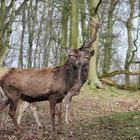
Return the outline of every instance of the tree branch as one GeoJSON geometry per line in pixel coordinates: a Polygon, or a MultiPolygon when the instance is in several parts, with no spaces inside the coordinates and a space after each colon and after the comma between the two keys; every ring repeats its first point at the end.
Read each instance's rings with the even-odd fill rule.
{"type": "MultiPolygon", "coordinates": [[[[16,15],[18,15],[23,8],[27,2],[29,0],[24,0],[24,1],[20,6],[15,12],[14,16],[11,15],[11,17],[7,22],[4,27],[3,32],[5,32],[8,27],[12,24],[16,15]]],[[[9,6],[11,6],[8,8],[12,7],[13,3],[13,0],[12,0],[9,6]]]]}
{"type": "Polygon", "coordinates": [[[118,70],[108,73],[100,75],[99,78],[108,77],[112,77],[116,75],[122,74],[131,75],[140,75],[140,71],[133,71],[133,72],[126,70],[118,70]]]}
{"type": "Polygon", "coordinates": [[[95,9],[95,13],[96,15],[99,8],[100,4],[101,6],[102,0],[99,0],[99,1],[95,9]]]}
{"type": "Polygon", "coordinates": [[[18,15],[23,8],[25,4],[26,4],[28,0],[24,0],[24,1],[20,6],[15,12],[15,15],[18,15]]]}
{"type": "Polygon", "coordinates": [[[6,9],[7,13],[11,10],[12,6],[12,5],[15,0],[12,0],[8,7],[6,9]]]}

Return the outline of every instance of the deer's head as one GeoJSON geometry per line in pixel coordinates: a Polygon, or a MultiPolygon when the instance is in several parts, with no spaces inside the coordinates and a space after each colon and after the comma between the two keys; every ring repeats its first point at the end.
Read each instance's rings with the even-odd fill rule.
{"type": "Polygon", "coordinates": [[[68,55],[67,62],[69,62],[69,64],[75,67],[79,67],[84,64],[89,64],[90,57],[91,58],[94,54],[94,50],[91,51],[91,47],[93,43],[94,41],[95,43],[96,37],[98,35],[96,35],[98,31],[99,27],[100,24],[95,21],[95,19],[92,18],[92,20],[94,20],[95,24],[94,26],[95,30],[95,32],[93,36],[93,38],[91,38],[91,40],[85,43],[78,49],[73,49],[69,51],[68,55]]]}
{"type": "Polygon", "coordinates": [[[67,60],[70,65],[75,67],[79,67],[81,64],[81,51],[78,49],[73,49],[69,51],[67,60]]]}
{"type": "Polygon", "coordinates": [[[94,55],[95,51],[93,50],[91,51],[81,51],[81,55],[80,59],[81,65],[85,65],[89,64],[90,58],[94,55]]]}
{"type": "Polygon", "coordinates": [[[68,55],[67,61],[71,66],[75,67],[79,67],[84,64],[89,64],[90,57],[91,58],[94,54],[94,50],[90,51],[77,49],[73,49],[72,51],[71,49],[68,55]]]}

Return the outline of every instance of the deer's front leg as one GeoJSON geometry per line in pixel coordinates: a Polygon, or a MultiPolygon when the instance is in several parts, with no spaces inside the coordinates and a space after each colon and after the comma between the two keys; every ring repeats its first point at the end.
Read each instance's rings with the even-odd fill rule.
{"type": "Polygon", "coordinates": [[[49,99],[50,110],[51,118],[52,128],[54,132],[55,130],[55,111],[56,101],[52,100],[54,99],[49,99]]]}
{"type": "Polygon", "coordinates": [[[72,96],[72,92],[70,93],[69,91],[69,95],[68,93],[65,99],[65,121],[68,125],[71,121],[72,123],[71,112],[71,99],[73,95],[72,96]]]}
{"type": "Polygon", "coordinates": [[[81,88],[83,84],[82,85],[82,81],[78,81],[77,84],[74,85],[67,94],[65,98],[65,121],[68,125],[71,120],[71,100],[73,96],[78,95],[81,88]]]}
{"type": "Polygon", "coordinates": [[[65,121],[68,125],[69,124],[70,118],[69,119],[70,115],[70,100],[65,99],[67,100],[65,103],[65,121]]]}
{"type": "Polygon", "coordinates": [[[62,110],[62,100],[59,104],[58,102],[57,108],[58,122],[58,126],[60,132],[62,129],[62,116],[61,118],[62,110]]]}

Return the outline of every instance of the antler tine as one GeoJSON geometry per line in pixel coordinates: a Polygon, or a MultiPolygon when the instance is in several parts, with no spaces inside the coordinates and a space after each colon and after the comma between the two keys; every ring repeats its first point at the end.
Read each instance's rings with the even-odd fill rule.
{"type": "Polygon", "coordinates": [[[96,33],[97,34],[100,24],[101,23],[97,22],[97,20],[93,17],[90,16],[90,17],[94,22],[96,24],[94,24],[90,21],[89,21],[91,25],[95,28],[95,32],[92,39],[87,43],[83,46],[82,45],[82,49],[85,48],[89,48],[94,41],[95,41],[97,37],[96,33]]]}
{"type": "Polygon", "coordinates": [[[91,16],[90,15],[88,21],[94,28],[95,26],[95,25],[99,24],[100,26],[100,22],[97,21],[96,18],[95,18],[91,16]],[[91,20],[92,20],[92,21],[91,22],[91,20]],[[92,23],[93,22],[95,23],[92,23]]]}
{"type": "Polygon", "coordinates": [[[85,41],[80,48],[80,50],[82,50],[85,44],[85,41]]]}
{"type": "Polygon", "coordinates": [[[95,26],[89,19],[89,23],[95,28],[95,26]]]}
{"type": "Polygon", "coordinates": [[[96,24],[99,23],[96,19],[95,17],[90,16],[90,20],[91,18],[96,24]]]}

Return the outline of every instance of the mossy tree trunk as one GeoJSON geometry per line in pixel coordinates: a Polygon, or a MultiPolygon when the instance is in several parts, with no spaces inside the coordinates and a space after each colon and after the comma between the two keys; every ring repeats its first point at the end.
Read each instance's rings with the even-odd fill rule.
{"type": "MultiPolygon", "coordinates": [[[[96,62],[97,58],[99,43],[99,33],[98,31],[96,40],[93,44],[91,50],[95,50],[95,55],[91,58],[89,68],[88,78],[88,82],[90,86],[91,89],[95,88],[95,86],[101,87],[102,86],[100,80],[98,79],[97,72],[97,60],[96,62]]],[[[90,0],[90,4],[89,2],[90,8],[90,13],[91,17],[97,18],[96,19],[97,22],[98,20],[98,18],[96,14],[95,13],[96,6],[98,5],[99,1],[95,0],[90,0]]],[[[90,36],[93,37],[95,30],[96,29],[92,26],[94,25],[91,25],[90,30],[90,36]]],[[[94,22],[93,24],[95,24],[94,22]]]]}
{"type": "Polygon", "coordinates": [[[77,36],[79,36],[78,29],[78,24],[79,10],[79,1],[77,0],[72,0],[71,3],[72,1],[71,6],[71,17],[70,21],[71,19],[70,26],[70,48],[78,48],[79,37],[77,36]]]}
{"type": "Polygon", "coordinates": [[[82,36],[82,42],[85,42],[87,38],[87,32],[86,21],[86,17],[85,8],[86,4],[85,6],[85,0],[81,0],[80,5],[80,12],[81,22],[82,36]]]}
{"type": "Polygon", "coordinates": [[[30,68],[32,67],[33,58],[32,53],[33,49],[32,51],[33,45],[33,44],[35,29],[36,20],[37,16],[36,18],[37,12],[37,4],[38,4],[37,0],[36,1],[35,6],[33,6],[32,0],[30,0],[30,4],[28,8],[28,31],[29,37],[28,44],[29,42],[28,55],[28,63],[27,67],[30,68]]]}
{"type": "Polygon", "coordinates": [[[50,7],[49,8],[48,14],[49,12],[48,16],[49,14],[48,19],[48,24],[46,24],[45,31],[45,33],[43,41],[43,51],[44,49],[43,56],[43,67],[44,67],[48,66],[48,62],[50,51],[51,46],[52,48],[51,44],[51,40],[48,38],[52,38],[54,29],[53,28],[53,13],[54,9],[50,7]],[[49,24],[49,28],[48,26],[49,24]]]}
{"type": "Polygon", "coordinates": [[[24,37],[26,25],[25,19],[26,21],[25,7],[25,5],[22,11],[22,30],[23,28],[21,38],[20,48],[19,52],[20,50],[19,54],[18,67],[23,68],[23,47],[24,37]]]}
{"type": "Polygon", "coordinates": [[[1,13],[0,18],[0,65],[2,65],[3,61],[3,59],[5,55],[9,48],[9,44],[10,38],[12,31],[11,29],[13,21],[14,21],[15,17],[15,16],[19,14],[23,7],[27,2],[29,0],[24,0],[16,11],[15,10],[15,0],[11,0],[11,1],[7,7],[6,2],[8,1],[4,0],[1,0],[0,3],[0,15],[1,13]]]}
{"type": "MultiPolygon", "coordinates": [[[[140,90],[140,74],[138,78],[139,78],[138,81],[139,79],[138,83],[138,87],[140,90]]],[[[140,68],[140,62],[139,64],[139,70],[140,68]]]]}
{"type": "Polygon", "coordinates": [[[60,57],[60,64],[64,64],[66,57],[66,50],[65,50],[67,46],[67,34],[68,24],[69,10],[69,0],[63,0],[63,7],[61,21],[61,42],[60,57]]]}
{"type": "MultiPolygon", "coordinates": [[[[129,1],[130,5],[130,14],[128,19],[126,23],[127,30],[128,40],[128,46],[127,53],[125,61],[125,69],[128,70],[129,70],[131,64],[133,57],[132,59],[133,46],[132,31],[132,22],[134,14],[134,10],[135,0],[131,0],[129,1]]],[[[129,75],[126,75],[125,78],[125,82],[126,88],[130,83],[129,75]]]]}
{"type": "Polygon", "coordinates": [[[7,1],[3,0],[0,2],[1,3],[0,10],[1,15],[0,18],[0,65],[2,65],[3,59],[5,55],[8,50],[9,46],[9,42],[11,33],[11,28],[13,21],[15,10],[15,5],[14,7],[15,2],[14,0],[12,1],[10,7],[8,8],[12,9],[11,12],[11,18],[8,22],[6,19],[8,15],[7,12],[6,2],[7,1]]]}
{"type": "Polygon", "coordinates": [[[104,53],[105,51],[104,56],[103,69],[103,73],[108,73],[110,69],[110,65],[112,56],[112,47],[113,35],[112,37],[113,33],[113,23],[114,25],[113,20],[113,12],[115,9],[115,7],[118,1],[116,0],[111,0],[110,6],[108,14],[108,19],[107,23],[108,22],[106,35],[106,39],[104,53]]]}
{"type": "MultiPolygon", "coordinates": [[[[139,1],[139,21],[140,19],[140,0],[139,1]]],[[[138,86],[140,90],[140,74],[139,76],[139,86],[138,86]]],[[[140,61],[139,63],[139,70],[140,68],[140,61]]]]}

